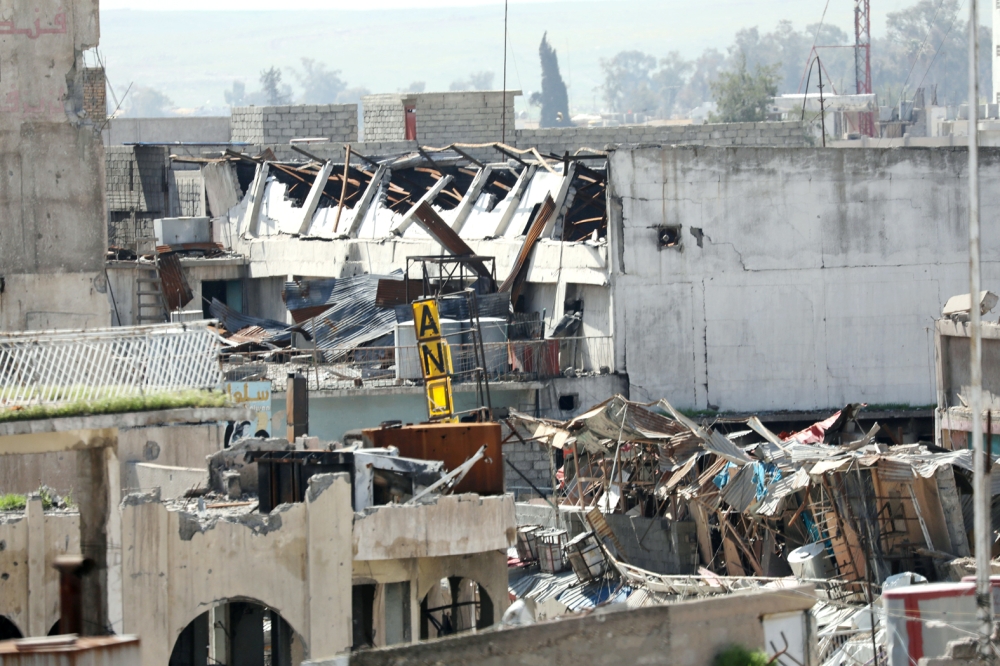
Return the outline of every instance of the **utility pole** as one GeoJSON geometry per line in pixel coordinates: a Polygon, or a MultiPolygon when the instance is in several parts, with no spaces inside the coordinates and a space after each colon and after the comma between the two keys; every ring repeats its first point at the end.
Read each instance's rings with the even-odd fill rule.
{"type": "MultiPolygon", "coordinates": [[[[870,0],[855,0],[855,58],[856,90],[857,94],[873,94],[870,57],[871,53],[870,20],[870,0]]],[[[872,112],[864,112],[859,115],[859,130],[861,134],[870,137],[874,136],[874,120],[872,112]]]]}
{"type": "Polygon", "coordinates": [[[818,83],[820,107],[821,109],[820,114],[821,120],[822,142],[823,147],[826,148],[825,117],[825,109],[823,92],[822,67],[818,55],[816,59],[817,60],[819,73],[819,83],[818,83]]]}
{"type": "Polygon", "coordinates": [[[507,94],[506,81],[507,71],[506,67],[507,63],[508,20],[508,2],[505,0],[504,29],[503,69],[502,123],[501,144],[505,144],[506,124],[506,104],[507,94]]]}
{"type": "Polygon", "coordinates": [[[974,514],[977,620],[981,657],[988,658],[991,654],[990,636],[992,632],[992,598],[990,586],[991,524],[991,501],[988,453],[984,446],[982,408],[982,340],[980,298],[981,293],[979,188],[978,165],[978,107],[979,103],[978,60],[977,0],[970,0],[969,43],[969,92],[968,127],[969,233],[970,308],[970,375],[971,385],[970,396],[974,465],[974,514]]]}

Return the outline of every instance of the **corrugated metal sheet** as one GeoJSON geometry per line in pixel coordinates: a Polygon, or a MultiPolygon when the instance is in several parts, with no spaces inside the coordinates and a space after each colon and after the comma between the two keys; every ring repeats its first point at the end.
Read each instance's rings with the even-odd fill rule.
{"type": "Polygon", "coordinates": [[[734,509],[742,513],[755,501],[756,488],[753,480],[754,470],[754,465],[746,465],[736,469],[734,474],[730,477],[729,481],[722,489],[721,495],[723,500],[734,509]]]}
{"type": "Polygon", "coordinates": [[[682,425],[673,420],[649,410],[637,403],[630,402],[620,395],[616,395],[590,411],[573,419],[567,426],[575,434],[578,444],[588,448],[602,447],[605,440],[619,441],[644,441],[656,443],[663,442],[686,430],[682,425]]]}
{"type": "Polygon", "coordinates": [[[879,479],[884,482],[912,482],[915,476],[911,463],[897,459],[883,457],[877,461],[876,468],[879,479]]]}
{"type": "Polygon", "coordinates": [[[179,255],[170,251],[158,254],[158,269],[164,295],[171,311],[176,311],[193,299],[193,293],[187,281],[180,263],[179,255]]]}
{"type": "Polygon", "coordinates": [[[254,339],[259,342],[269,342],[274,344],[290,342],[291,334],[288,324],[278,321],[254,317],[237,312],[221,302],[214,298],[209,308],[211,315],[218,320],[226,330],[233,333],[256,327],[263,329],[267,333],[266,337],[254,339]]]}
{"type": "MultiPolygon", "coordinates": [[[[480,318],[507,318],[510,314],[510,294],[505,292],[485,294],[477,295],[477,302],[480,318]]],[[[465,297],[444,297],[438,301],[440,318],[462,321],[470,319],[468,302],[465,297]]],[[[397,323],[405,323],[413,320],[413,314],[411,304],[395,306],[395,315],[397,323]]]]}
{"type": "MultiPolygon", "coordinates": [[[[317,347],[326,350],[342,349],[347,350],[364,344],[392,332],[396,318],[393,310],[377,307],[376,300],[379,280],[394,277],[367,274],[333,280],[309,281],[298,283],[297,292],[286,292],[286,303],[315,305],[316,299],[321,299],[329,307],[319,315],[302,323],[302,327],[311,334],[317,347]],[[305,296],[301,295],[303,287],[311,292],[305,296]]],[[[343,354],[337,351],[329,351],[324,355],[327,361],[333,361],[343,354]]]]}
{"type": "Polygon", "coordinates": [[[342,278],[328,278],[294,281],[289,281],[284,284],[282,295],[284,302],[296,321],[303,321],[331,308],[349,293],[344,290],[357,283],[359,278],[363,281],[374,279],[378,288],[377,283],[383,280],[387,282],[403,284],[402,277],[402,271],[396,271],[390,275],[365,275],[342,278]],[[295,315],[302,310],[315,310],[312,315],[300,318],[295,315]]]}

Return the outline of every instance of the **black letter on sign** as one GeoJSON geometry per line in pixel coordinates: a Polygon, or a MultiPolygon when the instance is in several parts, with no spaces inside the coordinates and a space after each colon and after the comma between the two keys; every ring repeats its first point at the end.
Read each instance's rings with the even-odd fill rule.
{"type": "Polygon", "coordinates": [[[422,308],[421,319],[417,336],[420,339],[424,339],[430,337],[440,337],[440,333],[437,324],[431,314],[431,308],[429,307],[422,308]],[[427,334],[428,330],[432,332],[432,336],[427,334]]]}
{"type": "Polygon", "coordinates": [[[442,342],[438,342],[433,344],[436,349],[437,356],[435,357],[434,349],[431,345],[426,343],[421,345],[423,367],[426,377],[441,375],[446,374],[442,342]],[[432,362],[436,372],[432,370],[432,362]]]}

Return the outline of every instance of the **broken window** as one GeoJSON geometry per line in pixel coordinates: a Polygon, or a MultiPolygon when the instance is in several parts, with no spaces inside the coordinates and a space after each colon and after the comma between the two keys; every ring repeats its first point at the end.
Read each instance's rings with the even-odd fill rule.
{"type": "Polygon", "coordinates": [[[375,635],[374,626],[374,604],[376,589],[376,584],[361,584],[352,586],[352,651],[374,646],[375,635]]]}
{"type": "Polygon", "coordinates": [[[483,629],[494,624],[493,603],[485,589],[474,580],[455,576],[443,579],[431,589],[421,602],[421,640],[455,634],[475,629],[483,629]]]}
{"type": "Polygon", "coordinates": [[[391,645],[407,643],[411,642],[410,611],[410,581],[396,583],[391,583],[383,586],[385,616],[385,645],[391,645]]]}
{"type": "Polygon", "coordinates": [[[678,249],[681,247],[681,229],[680,225],[669,225],[656,227],[657,239],[657,244],[659,249],[671,248],[678,249]]]}
{"type": "Polygon", "coordinates": [[[568,208],[563,225],[563,241],[578,241],[593,237],[606,238],[607,231],[606,170],[598,170],[590,168],[578,161],[575,165],[571,189],[572,198],[568,200],[568,208]]]}

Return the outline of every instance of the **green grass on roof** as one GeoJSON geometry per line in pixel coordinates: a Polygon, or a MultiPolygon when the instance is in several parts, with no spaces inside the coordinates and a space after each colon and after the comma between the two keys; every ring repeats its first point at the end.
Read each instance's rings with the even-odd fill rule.
{"type": "Polygon", "coordinates": [[[204,391],[192,390],[179,392],[108,398],[88,401],[76,401],[68,403],[52,405],[33,405],[25,407],[0,407],[0,423],[6,422],[135,412],[197,407],[206,408],[232,406],[231,401],[225,393],[214,391],[204,391]]]}

